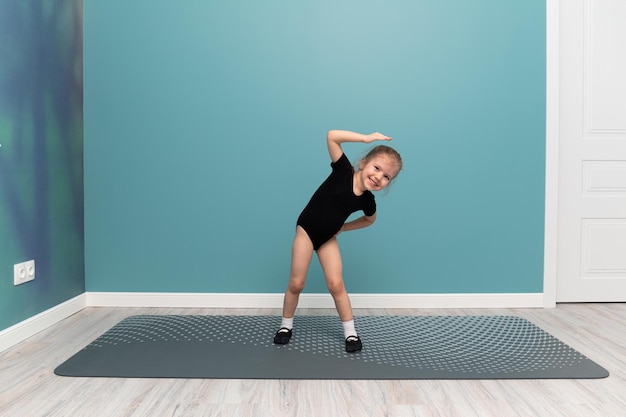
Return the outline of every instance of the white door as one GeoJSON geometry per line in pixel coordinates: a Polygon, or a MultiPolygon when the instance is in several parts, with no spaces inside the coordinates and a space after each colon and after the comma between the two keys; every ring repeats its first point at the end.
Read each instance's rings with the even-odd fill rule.
{"type": "Polygon", "coordinates": [[[558,235],[557,279],[556,302],[581,302],[626,301],[626,0],[565,0],[560,2],[559,40],[560,44],[559,76],[560,80],[558,235]]]}

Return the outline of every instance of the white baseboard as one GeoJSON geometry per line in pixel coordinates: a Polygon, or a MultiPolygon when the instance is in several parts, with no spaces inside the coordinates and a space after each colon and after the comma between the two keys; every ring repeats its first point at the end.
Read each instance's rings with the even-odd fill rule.
{"type": "MultiPolygon", "coordinates": [[[[100,307],[164,307],[187,308],[282,308],[283,294],[271,293],[267,294],[257,293],[253,294],[241,293],[126,293],[86,292],[87,306],[100,307]]],[[[544,296],[540,293],[527,293],[523,294],[350,294],[352,308],[384,309],[390,308],[544,308],[544,296]]],[[[299,302],[299,308],[325,308],[334,309],[334,303],[329,294],[301,294],[299,302]]]]}
{"type": "MultiPolygon", "coordinates": [[[[267,293],[144,293],[98,292],[87,292],[32,317],[0,332],[0,352],[16,345],[30,337],[87,307],[159,307],[190,308],[282,308],[283,294],[267,293]]],[[[523,294],[350,294],[352,308],[374,309],[413,308],[435,309],[443,308],[545,308],[544,295],[540,293],[527,293],[523,294]]],[[[330,294],[301,294],[299,308],[311,308],[334,309],[334,304],[330,294]]]]}
{"type": "Polygon", "coordinates": [[[86,307],[86,293],[80,295],[10,327],[4,330],[0,331],[0,352],[14,346],[45,329],[80,311],[86,307]]]}

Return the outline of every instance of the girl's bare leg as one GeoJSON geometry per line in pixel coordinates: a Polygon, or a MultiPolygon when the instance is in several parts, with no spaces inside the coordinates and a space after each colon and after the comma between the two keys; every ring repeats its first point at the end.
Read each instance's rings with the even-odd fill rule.
{"type": "Polygon", "coordinates": [[[351,303],[344,284],[342,274],[342,262],[338,244],[336,237],[334,237],[318,249],[317,253],[324,272],[328,288],[334,300],[336,308],[342,323],[345,338],[345,348],[348,353],[357,352],[362,350],[362,344],[361,340],[357,335],[354,325],[351,303]]]}
{"type": "Polygon", "coordinates": [[[283,317],[290,318],[294,316],[297,306],[300,294],[304,288],[307,274],[313,253],[313,245],[309,237],[302,227],[297,226],[292,249],[292,255],[290,277],[289,283],[284,297],[283,308],[283,317]]]}
{"type": "Polygon", "coordinates": [[[342,322],[353,320],[353,316],[351,304],[347,291],[346,291],[342,275],[342,261],[337,239],[333,237],[318,249],[317,254],[324,273],[328,289],[334,300],[337,311],[342,322]]]}

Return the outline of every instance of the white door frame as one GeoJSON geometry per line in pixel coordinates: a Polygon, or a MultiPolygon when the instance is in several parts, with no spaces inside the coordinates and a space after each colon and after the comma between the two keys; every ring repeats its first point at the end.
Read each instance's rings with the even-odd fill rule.
{"type": "Polygon", "coordinates": [[[545,195],[544,244],[544,268],[543,305],[547,308],[556,307],[557,273],[558,227],[558,214],[559,146],[559,69],[559,47],[560,13],[559,0],[546,0],[546,152],[545,195]]]}

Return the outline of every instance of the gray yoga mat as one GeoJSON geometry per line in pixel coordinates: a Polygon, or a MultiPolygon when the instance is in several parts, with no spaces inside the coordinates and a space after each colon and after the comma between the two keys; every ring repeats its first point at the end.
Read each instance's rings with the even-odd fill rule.
{"type": "Polygon", "coordinates": [[[345,353],[342,327],[337,316],[296,316],[294,323],[294,333],[289,345],[273,345],[272,338],[280,323],[280,317],[267,316],[138,315],[126,318],[55,369],[56,375],[79,377],[195,378],[264,379],[506,379],[603,378],[609,375],[605,369],[525,319],[513,316],[374,316],[356,317],[355,322],[364,347],[360,353],[345,353]]]}

